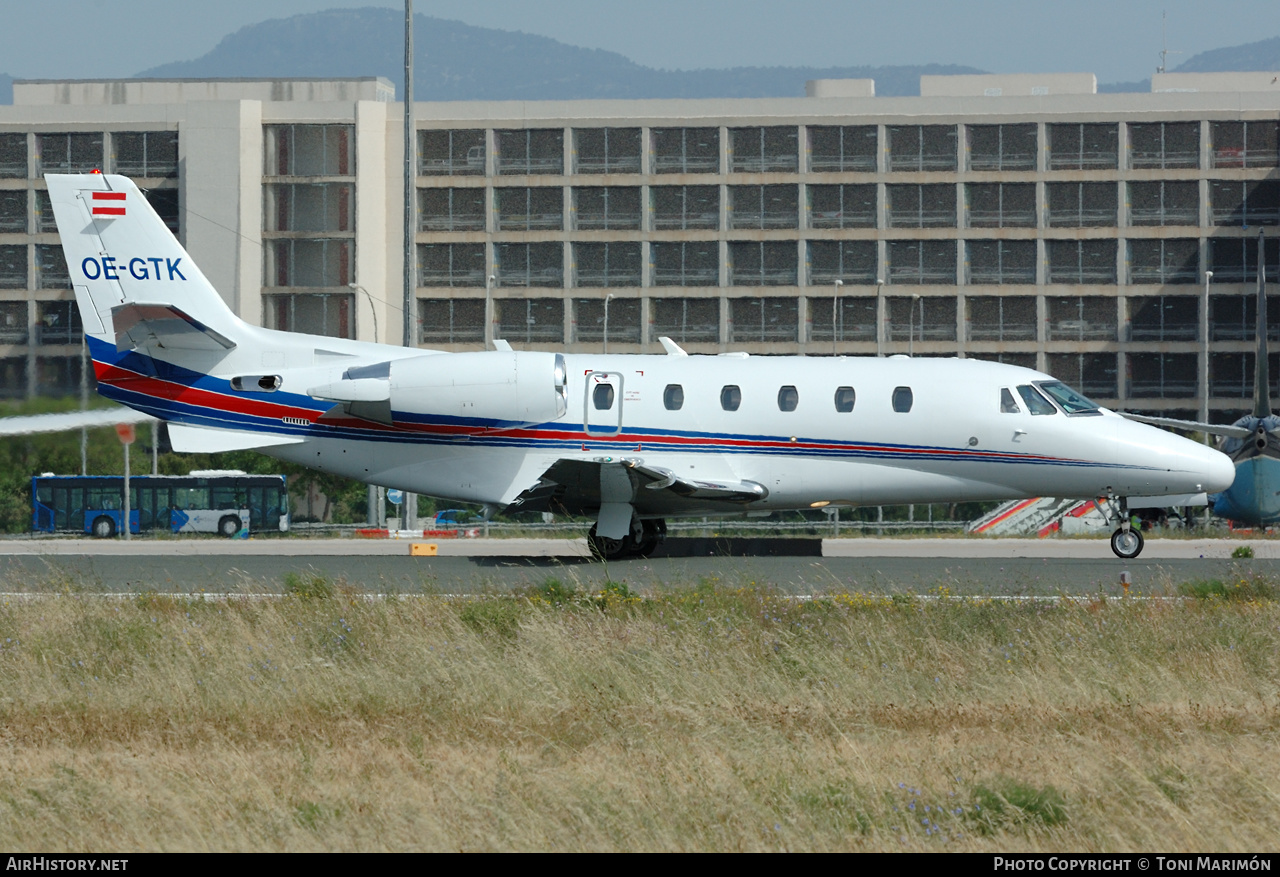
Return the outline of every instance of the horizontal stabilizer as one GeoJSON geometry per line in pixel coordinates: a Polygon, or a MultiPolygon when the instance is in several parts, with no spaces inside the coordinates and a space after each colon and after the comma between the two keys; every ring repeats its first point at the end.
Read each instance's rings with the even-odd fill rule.
{"type": "Polygon", "coordinates": [[[1125,412],[1117,412],[1122,416],[1128,419],[1153,425],[1183,430],[1204,432],[1215,435],[1239,438],[1245,438],[1253,435],[1253,430],[1227,425],[1218,425],[1167,418],[1153,417],[1125,412]]]}
{"type": "Polygon", "coordinates": [[[0,418],[0,436],[9,436],[59,432],[79,429],[111,426],[119,424],[138,424],[155,420],[149,415],[129,408],[114,407],[109,409],[99,409],[50,414],[0,418]]]}
{"type": "Polygon", "coordinates": [[[170,441],[175,452],[184,453],[215,453],[303,443],[303,439],[296,437],[216,428],[198,427],[174,423],[168,423],[170,441]]]}
{"type": "Polygon", "coordinates": [[[164,349],[222,351],[234,349],[235,343],[191,317],[173,305],[158,303],[126,303],[112,308],[112,320],[115,330],[117,351],[124,351],[156,347],[164,349]]]}

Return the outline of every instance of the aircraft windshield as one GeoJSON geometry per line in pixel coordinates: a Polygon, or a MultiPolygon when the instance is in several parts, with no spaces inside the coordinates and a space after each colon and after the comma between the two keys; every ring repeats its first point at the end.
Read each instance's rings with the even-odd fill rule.
{"type": "Polygon", "coordinates": [[[1063,409],[1067,415],[1085,413],[1098,413],[1099,406],[1060,381],[1052,382],[1041,382],[1035,385],[1045,393],[1063,409]]]}

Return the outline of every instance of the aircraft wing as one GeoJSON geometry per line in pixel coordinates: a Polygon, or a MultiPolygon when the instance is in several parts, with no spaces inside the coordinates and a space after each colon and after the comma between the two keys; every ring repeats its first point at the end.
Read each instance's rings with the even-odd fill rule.
{"type": "Polygon", "coordinates": [[[598,460],[560,459],[541,475],[537,483],[520,494],[507,508],[509,512],[544,511],[562,514],[593,514],[604,505],[615,503],[630,503],[641,516],[657,516],[681,514],[720,514],[742,512],[748,504],[767,498],[768,492],[764,486],[754,482],[702,481],[679,475],[672,470],[631,459],[603,458],[598,460]]]}
{"type": "Polygon", "coordinates": [[[60,413],[0,418],[0,437],[58,432],[123,424],[137,424],[152,421],[154,417],[129,408],[116,407],[107,409],[94,409],[60,413]]]}
{"type": "Polygon", "coordinates": [[[1206,432],[1210,434],[1238,438],[1245,438],[1253,435],[1253,431],[1248,429],[1229,425],[1220,425],[1166,418],[1153,417],[1125,412],[1116,412],[1127,419],[1158,426],[1193,431],[1206,432]]]}

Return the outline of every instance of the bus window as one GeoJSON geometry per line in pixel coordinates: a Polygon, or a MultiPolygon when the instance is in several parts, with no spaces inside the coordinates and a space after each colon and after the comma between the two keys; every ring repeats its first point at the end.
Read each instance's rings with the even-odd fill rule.
{"type": "Polygon", "coordinates": [[[178,487],[175,491],[175,507],[182,510],[195,509],[209,509],[209,491],[207,487],[178,487]]]}
{"type": "Polygon", "coordinates": [[[1011,391],[1007,388],[1001,388],[1001,402],[1000,409],[1001,413],[1010,413],[1017,414],[1021,412],[1011,391]]]}

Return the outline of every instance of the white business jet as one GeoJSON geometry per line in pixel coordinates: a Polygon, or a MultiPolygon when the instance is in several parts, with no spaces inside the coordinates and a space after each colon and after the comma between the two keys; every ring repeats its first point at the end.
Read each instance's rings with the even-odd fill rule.
{"type": "MultiPolygon", "coordinates": [[[[173,449],[190,453],[249,449],[361,481],[513,511],[550,511],[595,517],[589,540],[598,554],[609,558],[648,553],[665,534],[665,518],[846,506],[1012,499],[1040,496],[1125,498],[1218,492],[1232,484],[1232,461],[1215,450],[1104,410],[1049,375],[1018,367],[968,359],[691,356],[664,338],[665,355],[607,355],[501,350],[447,353],[263,329],[237,319],[128,177],[88,174],[45,177],[102,395],[168,422],[173,449]]],[[[1143,540],[1122,511],[1111,545],[1120,557],[1136,557],[1143,540]]]]}

